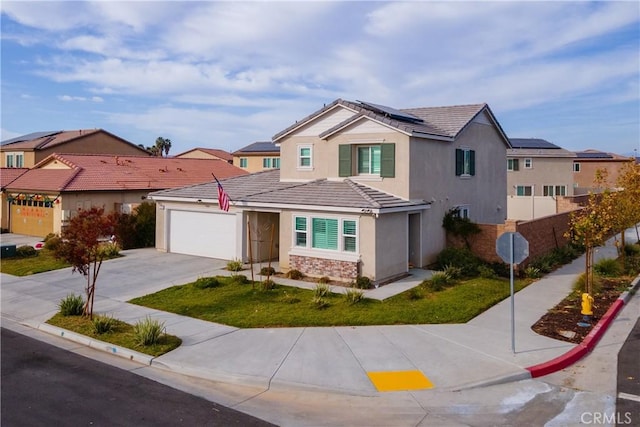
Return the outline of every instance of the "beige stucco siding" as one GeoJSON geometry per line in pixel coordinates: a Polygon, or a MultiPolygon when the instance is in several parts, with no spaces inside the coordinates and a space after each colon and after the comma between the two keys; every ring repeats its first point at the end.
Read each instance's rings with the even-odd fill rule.
{"type": "Polygon", "coordinates": [[[240,158],[247,158],[247,166],[242,168],[244,170],[250,173],[257,172],[269,169],[263,167],[263,159],[267,158],[276,159],[280,157],[279,155],[266,154],[262,155],[246,155],[234,156],[233,161],[234,166],[240,167],[240,158]]]}
{"type": "Polygon", "coordinates": [[[515,195],[515,186],[520,185],[524,185],[535,186],[534,191],[536,196],[543,196],[543,186],[548,185],[556,186],[561,185],[565,186],[567,191],[566,196],[573,196],[573,158],[551,158],[511,155],[508,158],[519,159],[519,171],[507,171],[507,195],[515,195]],[[525,157],[531,159],[531,168],[525,168],[524,161],[525,157]]]}
{"type": "MultiPolygon", "coordinates": [[[[395,277],[408,271],[408,224],[407,220],[408,214],[405,212],[381,215],[375,220],[375,239],[374,237],[376,251],[375,256],[378,261],[370,264],[375,264],[374,276],[368,276],[374,280],[381,280],[386,278],[395,277]]],[[[368,258],[363,257],[363,276],[365,271],[369,272],[372,268],[367,266],[368,258]]]]}
{"type": "Polygon", "coordinates": [[[472,122],[454,142],[417,139],[411,140],[411,176],[410,199],[422,199],[432,203],[431,215],[439,215],[432,220],[441,223],[442,215],[451,208],[461,205],[468,205],[472,221],[480,223],[503,223],[506,217],[506,146],[493,126],[472,122]],[[475,151],[475,176],[455,176],[455,149],[467,149],[475,151]]]}

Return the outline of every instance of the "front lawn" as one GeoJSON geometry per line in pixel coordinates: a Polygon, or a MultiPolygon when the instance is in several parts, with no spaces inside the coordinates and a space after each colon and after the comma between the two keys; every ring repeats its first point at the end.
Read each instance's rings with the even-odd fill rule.
{"type": "Polygon", "coordinates": [[[88,317],[80,316],[64,316],[58,313],[46,322],[46,323],[65,329],[96,339],[156,357],[164,354],[178,347],[181,343],[181,339],[175,336],[166,334],[162,335],[158,343],[153,345],[142,346],[137,344],[133,326],[120,320],[115,319],[112,331],[101,334],[96,333],[92,322],[88,317]]]}
{"type": "MultiPolygon", "coordinates": [[[[313,301],[314,291],[279,285],[271,290],[261,290],[259,283],[238,284],[230,278],[218,277],[219,286],[201,289],[194,283],[168,288],[156,293],[133,299],[130,303],[227,325],[245,328],[274,327],[343,326],[411,324],[464,323],[510,295],[508,279],[475,278],[461,281],[441,291],[433,292],[422,286],[383,301],[365,299],[350,305],[342,294],[331,294],[324,299],[329,304],[322,309],[313,301]]],[[[529,284],[532,280],[516,280],[515,286],[518,291],[529,284]]]]}
{"type": "Polygon", "coordinates": [[[56,259],[52,250],[43,249],[38,251],[36,256],[32,257],[17,257],[3,258],[0,264],[0,271],[3,273],[18,276],[25,276],[68,267],[71,265],[62,260],[56,259]]]}

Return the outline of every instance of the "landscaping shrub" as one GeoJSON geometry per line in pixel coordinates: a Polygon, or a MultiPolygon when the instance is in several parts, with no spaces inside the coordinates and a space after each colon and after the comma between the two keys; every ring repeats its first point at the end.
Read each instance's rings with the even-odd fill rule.
{"type": "Polygon", "coordinates": [[[457,248],[451,247],[445,249],[439,253],[436,259],[437,268],[443,270],[448,266],[452,266],[460,268],[462,276],[470,277],[476,275],[478,267],[481,263],[480,259],[472,253],[469,249],[463,248],[457,248]]]}
{"type": "Polygon", "coordinates": [[[620,264],[616,259],[608,258],[604,258],[594,264],[594,272],[602,276],[607,277],[614,277],[619,276],[622,272],[622,268],[620,264]]]}
{"type": "Polygon", "coordinates": [[[136,343],[141,346],[148,346],[157,344],[164,331],[164,322],[152,319],[148,316],[144,319],[139,321],[133,326],[136,343]]]}
{"type": "Polygon", "coordinates": [[[325,276],[321,277],[320,277],[317,282],[321,284],[329,284],[331,281],[329,277],[325,276]]]}
{"type": "Polygon", "coordinates": [[[633,256],[640,255],[640,245],[636,244],[626,244],[624,247],[624,252],[626,256],[633,256]]]}
{"type": "Polygon", "coordinates": [[[200,289],[214,288],[220,285],[220,280],[216,277],[200,277],[194,282],[194,286],[200,289]]]}
{"type": "Polygon", "coordinates": [[[239,271],[243,270],[243,263],[242,261],[238,259],[233,259],[235,260],[228,261],[226,267],[228,271],[238,272],[239,271]]]}
{"type": "Polygon", "coordinates": [[[69,294],[59,302],[58,306],[60,314],[64,316],[78,316],[83,314],[84,306],[84,302],[82,296],[77,295],[73,294],[69,294]]]}
{"type": "Polygon", "coordinates": [[[37,256],[37,250],[32,246],[27,245],[23,245],[16,248],[16,257],[24,258],[37,256]]]}
{"type": "Polygon", "coordinates": [[[462,269],[459,267],[452,265],[445,265],[442,270],[450,279],[455,280],[460,279],[462,276],[462,269]]]}
{"type": "Polygon", "coordinates": [[[312,304],[318,309],[323,309],[328,307],[329,303],[325,298],[317,296],[312,297],[312,304]]]}
{"type": "Polygon", "coordinates": [[[240,285],[248,283],[248,279],[247,276],[241,274],[237,274],[232,276],[231,277],[231,283],[235,284],[240,285]]]}
{"type": "Polygon", "coordinates": [[[62,241],[62,240],[59,236],[55,235],[50,235],[45,239],[44,248],[48,250],[54,251],[58,248],[62,241]]]}
{"type": "Polygon", "coordinates": [[[405,294],[408,300],[413,301],[418,300],[423,298],[423,294],[420,288],[419,287],[416,287],[409,289],[405,294]]]}
{"type": "Polygon", "coordinates": [[[510,267],[508,264],[501,262],[495,262],[488,264],[490,266],[497,276],[505,278],[509,278],[510,276],[510,267]]]}
{"type": "Polygon", "coordinates": [[[354,287],[358,288],[359,289],[369,289],[373,286],[372,285],[370,278],[365,276],[361,276],[357,277],[354,283],[354,287]]]}
{"type": "Polygon", "coordinates": [[[260,281],[260,286],[263,291],[268,291],[274,289],[276,284],[275,283],[274,281],[270,280],[265,280],[261,282],[260,281]]]}
{"type": "Polygon", "coordinates": [[[314,289],[314,295],[315,297],[319,297],[321,298],[327,296],[331,293],[331,288],[329,285],[321,283],[317,283],[314,289]]]}
{"type": "Polygon", "coordinates": [[[434,292],[438,292],[443,290],[451,281],[450,277],[446,273],[442,272],[434,272],[431,278],[426,280],[422,282],[422,286],[428,290],[434,292]]]}
{"type": "Polygon", "coordinates": [[[304,278],[304,274],[298,270],[295,269],[291,269],[293,270],[288,271],[286,275],[289,278],[295,280],[299,280],[304,278]]]}
{"type": "Polygon", "coordinates": [[[528,266],[524,271],[524,275],[529,278],[536,279],[542,277],[542,275],[539,269],[535,267],[531,266],[528,266]]]}
{"type": "Polygon", "coordinates": [[[115,320],[112,316],[102,315],[98,315],[93,318],[92,322],[94,329],[95,333],[99,335],[112,331],[112,330],[115,325],[115,320]]]}
{"type": "Polygon", "coordinates": [[[364,292],[360,290],[352,289],[347,289],[344,295],[345,298],[348,303],[352,305],[355,304],[360,301],[364,298],[364,292]]]}
{"type": "Polygon", "coordinates": [[[478,274],[483,278],[493,279],[497,276],[495,272],[490,266],[483,264],[478,266],[478,274]]]}
{"type": "Polygon", "coordinates": [[[100,245],[100,250],[102,253],[106,258],[113,258],[119,256],[120,250],[120,248],[117,243],[113,242],[105,242],[100,245]]]}
{"type": "Polygon", "coordinates": [[[262,267],[259,274],[265,276],[271,276],[275,274],[276,272],[274,268],[272,267],[262,267]]]}
{"type": "MultiPolygon", "coordinates": [[[[580,295],[586,291],[586,273],[582,273],[575,281],[573,285],[573,291],[580,295]]],[[[593,282],[592,286],[593,290],[593,294],[598,294],[601,290],[602,280],[597,274],[593,274],[593,282]]]]}
{"type": "Polygon", "coordinates": [[[292,304],[300,302],[300,299],[284,291],[284,295],[282,299],[282,302],[288,304],[292,304]]]}

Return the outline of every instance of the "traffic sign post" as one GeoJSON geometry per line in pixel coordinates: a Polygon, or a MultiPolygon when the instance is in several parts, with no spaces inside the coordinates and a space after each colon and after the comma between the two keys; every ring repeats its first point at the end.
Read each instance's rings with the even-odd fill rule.
{"type": "Polygon", "coordinates": [[[514,289],[514,264],[519,264],[529,256],[529,245],[527,240],[518,232],[507,232],[500,235],[496,241],[496,252],[504,262],[510,264],[510,291],[511,313],[511,343],[512,351],[515,355],[515,312],[514,289]]]}

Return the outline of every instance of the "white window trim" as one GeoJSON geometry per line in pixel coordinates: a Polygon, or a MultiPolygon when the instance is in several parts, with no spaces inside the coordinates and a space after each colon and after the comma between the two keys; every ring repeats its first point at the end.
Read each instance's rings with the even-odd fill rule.
{"type": "Polygon", "coordinates": [[[247,168],[248,166],[248,159],[245,157],[240,157],[239,162],[239,167],[243,168],[247,168]],[[243,164],[244,162],[244,166],[243,164]]]}
{"type": "Polygon", "coordinates": [[[355,217],[349,217],[334,215],[316,214],[312,215],[306,214],[298,214],[294,213],[291,218],[292,236],[290,253],[307,256],[316,256],[319,254],[327,254],[326,258],[331,259],[350,260],[359,259],[360,232],[359,223],[359,218],[355,217]],[[333,219],[338,220],[338,250],[312,248],[313,232],[313,218],[328,219],[333,219]],[[350,221],[354,221],[356,225],[356,245],[355,252],[345,251],[344,244],[343,223],[345,220],[350,221]],[[306,232],[307,236],[306,242],[306,246],[296,246],[296,218],[306,218],[307,228],[306,232]],[[340,256],[329,256],[329,254],[337,254],[340,256]]]}
{"type": "Polygon", "coordinates": [[[535,194],[535,189],[533,185],[516,185],[514,189],[514,193],[515,197],[533,197],[535,194]],[[531,195],[518,195],[518,187],[522,187],[526,188],[527,187],[531,188],[531,195]]]}
{"type": "Polygon", "coordinates": [[[313,156],[313,145],[311,144],[299,144],[297,147],[297,154],[296,159],[297,165],[297,170],[302,170],[306,171],[313,170],[313,163],[314,165],[313,156]],[[301,150],[307,148],[311,151],[309,156],[310,162],[309,166],[302,166],[300,161],[302,157],[301,154],[301,150]]]}
{"type": "Polygon", "coordinates": [[[523,167],[526,169],[532,169],[533,167],[533,159],[531,158],[524,158],[523,163],[523,167]]]}
{"type": "MultiPolygon", "coordinates": [[[[381,152],[381,144],[361,144],[355,146],[356,158],[356,176],[365,177],[380,177],[380,170],[376,173],[372,172],[362,173],[359,170],[359,164],[360,148],[369,148],[369,169],[371,172],[372,166],[372,148],[378,147],[381,152]]],[[[380,160],[379,170],[381,168],[382,158],[380,160]]]]}
{"type": "Polygon", "coordinates": [[[573,172],[575,173],[579,173],[581,169],[581,164],[578,162],[574,162],[573,165],[573,172]]]}
{"type": "Polygon", "coordinates": [[[507,171],[516,171],[513,166],[514,166],[514,162],[515,162],[519,159],[507,159],[507,171]]]}
{"type": "Polygon", "coordinates": [[[5,153],[5,166],[8,168],[14,168],[15,166],[15,157],[14,153],[5,153]]]}
{"type": "Polygon", "coordinates": [[[466,204],[462,205],[458,205],[454,207],[454,208],[458,210],[459,214],[459,218],[466,218],[471,219],[470,210],[470,205],[466,204]],[[466,211],[466,217],[464,214],[466,211]]]}

